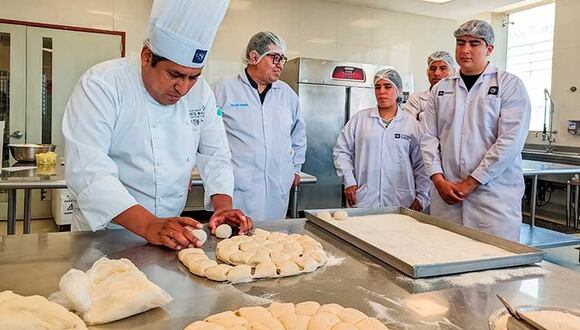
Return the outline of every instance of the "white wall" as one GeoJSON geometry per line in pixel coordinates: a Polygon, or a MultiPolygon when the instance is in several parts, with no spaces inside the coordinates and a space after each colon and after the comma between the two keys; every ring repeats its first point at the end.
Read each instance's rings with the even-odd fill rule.
{"type": "MultiPolygon", "coordinates": [[[[280,34],[289,43],[289,58],[300,56],[390,65],[395,67],[402,73],[412,73],[415,78],[415,91],[427,88],[425,57],[432,51],[442,49],[452,52],[454,44],[452,33],[457,25],[455,21],[340,4],[328,1],[310,0],[232,0],[228,12],[219,32],[204,75],[211,82],[224,75],[234,74],[242,70],[241,57],[244,46],[253,33],[262,30],[270,30],[280,34]]],[[[63,0],[0,0],[0,18],[123,31],[127,32],[127,55],[135,55],[139,53],[146,28],[152,0],[81,0],[77,1],[63,0]]]]}
{"type": "MultiPolygon", "coordinates": [[[[555,135],[556,141],[556,145],[580,147],[580,136],[575,136],[567,133],[567,120],[574,119],[580,120],[580,91],[572,92],[569,89],[573,86],[580,90],[580,66],[578,61],[580,53],[580,38],[578,34],[578,21],[580,18],[580,1],[574,0],[556,0],[553,61],[552,72],[552,95],[555,105],[553,128],[559,132],[555,135]]],[[[528,136],[528,143],[543,143],[534,133],[528,136]]]]}

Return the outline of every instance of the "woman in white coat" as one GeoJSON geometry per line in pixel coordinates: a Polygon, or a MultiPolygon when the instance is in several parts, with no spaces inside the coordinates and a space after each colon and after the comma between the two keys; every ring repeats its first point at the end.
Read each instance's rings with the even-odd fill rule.
{"type": "Polygon", "coordinates": [[[374,81],[377,106],[357,112],[345,126],[338,138],[333,151],[334,162],[338,176],[342,178],[345,188],[344,192],[348,203],[351,207],[366,207],[401,206],[421,211],[429,205],[429,189],[430,183],[425,173],[421,157],[417,120],[409,113],[400,109],[402,83],[400,75],[393,69],[383,69],[376,73],[374,81]]]}

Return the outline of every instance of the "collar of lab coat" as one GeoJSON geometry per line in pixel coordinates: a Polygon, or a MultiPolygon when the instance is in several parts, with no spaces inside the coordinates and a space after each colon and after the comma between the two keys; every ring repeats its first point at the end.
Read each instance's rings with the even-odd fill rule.
{"type": "MultiPolygon", "coordinates": [[[[491,74],[495,74],[499,71],[498,70],[497,66],[496,66],[490,62],[489,61],[485,69],[481,75],[482,76],[488,75],[491,74]]],[[[461,69],[459,69],[455,71],[448,79],[461,79],[460,70],[461,69]]]]}
{"type": "MultiPolygon", "coordinates": [[[[396,122],[400,121],[403,115],[403,113],[401,110],[400,106],[398,104],[397,108],[397,112],[391,123],[391,124],[396,122]]],[[[379,113],[378,106],[376,106],[370,114],[370,117],[373,118],[377,118],[379,121],[383,119],[382,118],[379,113]]]]}
{"type": "MultiPolygon", "coordinates": [[[[238,74],[238,79],[240,79],[243,83],[247,85],[248,87],[253,88],[250,83],[247,76],[246,75],[245,71],[243,71],[238,74]]],[[[273,81],[271,89],[276,89],[281,88],[283,84],[278,80],[274,82],[273,81]]]]}

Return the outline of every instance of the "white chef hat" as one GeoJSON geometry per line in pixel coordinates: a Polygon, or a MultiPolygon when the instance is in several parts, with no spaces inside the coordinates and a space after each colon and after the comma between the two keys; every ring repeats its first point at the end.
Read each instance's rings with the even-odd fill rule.
{"type": "Polygon", "coordinates": [[[176,63],[187,67],[196,68],[203,67],[206,61],[207,54],[214,40],[216,33],[228,7],[229,0],[154,0],[149,23],[149,30],[146,43],[153,53],[166,58],[176,63]]]}

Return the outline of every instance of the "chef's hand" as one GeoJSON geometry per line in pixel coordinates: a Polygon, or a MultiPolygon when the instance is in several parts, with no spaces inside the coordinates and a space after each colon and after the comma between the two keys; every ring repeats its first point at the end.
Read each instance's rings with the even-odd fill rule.
{"type": "Polygon", "coordinates": [[[438,192],[441,197],[446,203],[451,205],[456,204],[462,202],[465,196],[462,191],[458,188],[456,184],[446,180],[441,173],[436,173],[431,178],[438,192]]]}
{"type": "Polygon", "coordinates": [[[470,176],[465,179],[465,180],[461,182],[456,185],[463,194],[465,199],[468,196],[475,190],[480,186],[480,184],[477,180],[470,176]]]}
{"type": "Polygon", "coordinates": [[[230,196],[223,194],[216,194],[211,196],[211,201],[214,211],[214,213],[210,219],[209,226],[212,234],[215,234],[215,229],[221,224],[226,223],[235,227],[239,227],[239,235],[244,235],[253,229],[253,223],[252,219],[244,214],[241,210],[233,209],[232,204],[232,200],[230,196]]]}
{"type": "Polygon", "coordinates": [[[150,221],[145,234],[143,237],[150,243],[156,245],[163,245],[175,250],[180,250],[184,248],[197,247],[201,247],[203,243],[195,237],[190,229],[186,228],[186,226],[196,229],[202,229],[203,227],[199,222],[187,217],[173,217],[171,218],[157,218],[150,220],[150,221]]]}
{"type": "Polygon", "coordinates": [[[356,204],[356,191],[358,188],[358,186],[356,185],[351,185],[353,186],[346,187],[344,190],[344,194],[350,207],[354,207],[356,204]]]}
{"type": "Polygon", "coordinates": [[[415,198],[414,200],[409,207],[409,208],[418,212],[422,212],[423,208],[419,200],[415,198]]]}
{"type": "Polygon", "coordinates": [[[113,219],[113,222],[126,228],[132,232],[144,238],[150,243],[156,245],[162,245],[175,250],[179,250],[189,247],[200,247],[201,243],[192,233],[190,230],[185,228],[187,226],[198,229],[203,228],[200,223],[190,218],[184,217],[159,218],[151,213],[141,205],[134,205],[122,212],[113,219]]]}
{"type": "Polygon", "coordinates": [[[294,174],[294,180],[292,186],[292,188],[294,188],[300,185],[300,179],[301,179],[299,174],[294,174]]]}
{"type": "Polygon", "coordinates": [[[215,211],[211,218],[210,217],[209,226],[211,233],[215,235],[215,231],[218,226],[225,223],[233,227],[239,227],[239,235],[244,235],[253,229],[253,222],[251,218],[245,215],[241,210],[237,209],[226,209],[228,210],[215,211]]]}

